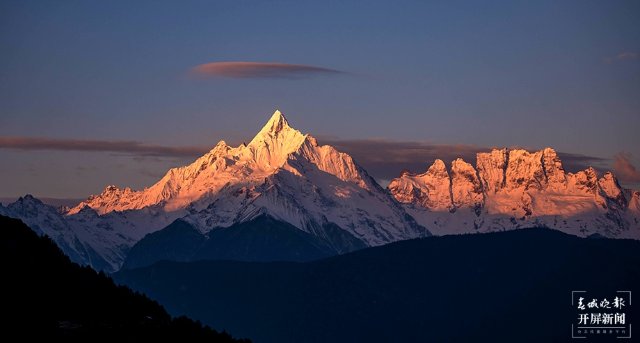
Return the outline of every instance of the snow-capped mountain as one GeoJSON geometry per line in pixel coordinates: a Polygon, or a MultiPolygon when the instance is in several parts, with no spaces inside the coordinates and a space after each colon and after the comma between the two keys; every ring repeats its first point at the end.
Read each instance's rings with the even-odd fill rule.
{"type": "MultiPolygon", "coordinates": [[[[68,228],[69,236],[97,252],[110,266],[105,270],[117,270],[122,264],[130,248],[147,234],[163,229],[177,219],[190,224],[203,234],[266,216],[285,223],[321,239],[337,253],[350,251],[357,247],[382,245],[390,242],[429,235],[428,231],[420,225],[348,155],[330,146],[320,146],[313,137],[292,128],[280,111],[276,111],[265,125],[249,144],[232,147],[221,141],[210,151],[188,166],[170,169],[163,178],[150,187],[138,191],[109,186],[99,195],[90,197],[65,213],[54,216],[59,226],[68,228]]],[[[75,258],[77,262],[94,265],[92,258],[75,258]]],[[[53,227],[54,220],[43,223],[35,219],[30,223],[53,227]]],[[[25,219],[14,210],[10,215],[25,219]]]]}
{"type": "Polygon", "coordinates": [[[453,160],[449,173],[443,161],[437,160],[422,174],[404,173],[389,184],[388,188],[391,193],[419,223],[429,227],[433,234],[443,234],[492,231],[535,226],[544,226],[580,236],[600,235],[607,237],[640,239],[640,192],[622,189],[612,173],[608,172],[599,178],[593,167],[576,173],[566,173],[559,158],[553,149],[547,148],[533,153],[520,149],[495,149],[490,152],[477,154],[476,168],[461,159],[453,160]]]}
{"type": "Polygon", "coordinates": [[[0,204],[0,215],[17,218],[19,218],[39,235],[48,235],[73,261],[81,261],[85,264],[90,261],[92,253],[80,240],[78,236],[59,212],[53,207],[44,203],[30,195],[26,195],[5,207],[0,204]]]}
{"type": "Polygon", "coordinates": [[[72,214],[65,214],[65,211],[46,204],[30,195],[26,195],[5,207],[0,204],[0,215],[21,219],[39,235],[47,235],[75,262],[85,265],[90,265],[98,270],[112,271],[117,269],[124,259],[131,246],[149,232],[145,223],[149,223],[149,227],[155,227],[167,223],[171,219],[150,208],[137,211],[113,212],[100,216],[94,210],[87,206],[72,214]]]}
{"type": "Polygon", "coordinates": [[[265,125],[249,144],[231,148],[222,140],[212,150],[189,165],[169,170],[163,178],[151,187],[138,191],[110,186],[101,194],[90,198],[69,211],[68,216],[77,213],[87,205],[101,215],[117,211],[129,211],[155,207],[167,213],[178,213],[203,231],[218,227],[226,227],[236,223],[249,220],[262,213],[266,213],[306,231],[313,231],[316,226],[332,222],[369,245],[378,245],[401,239],[411,238],[424,234],[424,229],[417,226],[371,177],[347,155],[330,146],[320,146],[313,137],[292,128],[280,111],[276,111],[265,125]]]}
{"type": "Polygon", "coordinates": [[[20,218],[40,234],[48,234],[76,262],[107,271],[117,271],[131,253],[136,258],[127,262],[133,266],[172,256],[178,259],[217,257],[283,259],[305,260],[432,234],[482,232],[536,226],[544,226],[581,236],[599,235],[609,237],[640,239],[640,193],[622,189],[611,172],[599,177],[592,168],[574,174],[565,172],[555,151],[549,148],[533,153],[522,150],[497,150],[478,154],[475,167],[460,159],[453,161],[449,168],[439,159],[423,174],[404,173],[384,190],[348,155],[326,145],[322,146],[311,136],[293,128],[277,110],[249,144],[232,147],[221,141],[210,151],[187,166],[171,169],[155,184],[142,190],[109,186],[100,194],[89,198],[71,209],[57,209],[27,195],[6,207],[0,206],[0,214],[20,218]]]}

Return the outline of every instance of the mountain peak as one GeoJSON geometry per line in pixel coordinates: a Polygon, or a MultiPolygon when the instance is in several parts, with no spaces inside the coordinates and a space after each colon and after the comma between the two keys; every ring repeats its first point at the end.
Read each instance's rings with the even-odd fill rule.
{"type": "Polygon", "coordinates": [[[281,167],[286,160],[288,155],[299,149],[307,137],[299,131],[289,126],[288,122],[282,113],[277,109],[269,120],[261,130],[252,140],[247,146],[252,153],[253,159],[261,165],[273,168],[281,167]]]}
{"type": "Polygon", "coordinates": [[[278,110],[276,110],[267,122],[249,144],[249,146],[261,145],[266,141],[270,141],[274,139],[281,140],[282,138],[287,139],[296,136],[303,136],[300,132],[289,125],[289,123],[283,114],[278,110]]]}
{"type": "Polygon", "coordinates": [[[291,128],[287,120],[283,114],[277,109],[273,114],[269,120],[261,130],[260,133],[266,133],[277,134],[282,131],[291,128]]]}
{"type": "Polygon", "coordinates": [[[522,149],[494,149],[489,152],[478,152],[476,168],[460,159],[452,161],[449,177],[444,163],[437,159],[425,173],[418,176],[404,175],[390,181],[388,188],[392,195],[415,217],[419,224],[426,225],[436,234],[479,232],[539,226],[552,228],[584,237],[597,233],[610,238],[615,237],[640,238],[640,227],[636,209],[640,207],[630,191],[622,188],[613,174],[608,172],[599,177],[598,172],[592,167],[576,173],[566,173],[555,149],[547,147],[542,150],[532,152],[522,149]]]}
{"type": "Polygon", "coordinates": [[[428,170],[439,171],[446,170],[446,167],[444,161],[440,159],[436,159],[432,165],[430,166],[428,170]]]}
{"type": "Polygon", "coordinates": [[[16,202],[17,203],[22,203],[39,204],[43,204],[42,201],[35,197],[31,194],[27,194],[24,196],[19,198],[16,202]]]}

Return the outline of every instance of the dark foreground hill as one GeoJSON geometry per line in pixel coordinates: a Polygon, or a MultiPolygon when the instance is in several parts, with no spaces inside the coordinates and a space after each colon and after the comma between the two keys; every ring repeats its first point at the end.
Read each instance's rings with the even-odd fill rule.
{"type": "Polygon", "coordinates": [[[233,225],[227,228],[217,228],[204,234],[187,222],[179,219],[163,229],[147,235],[132,247],[122,268],[129,269],[148,266],[163,260],[186,262],[201,260],[227,260],[257,262],[286,261],[304,262],[334,256],[342,252],[365,248],[367,246],[353,236],[330,224],[322,226],[326,236],[322,238],[305,232],[286,222],[277,220],[268,215],[261,215],[249,221],[233,225]]]}
{"type": "Polygon", "coordinates": [[[48,237],[40,237],[19,220],[0,216],[0,272],[2,276],[2,289],[0,336],[2,341],[25,341],[33,339],[37,341],[128,342],[148,341],[213,342],[239,342],[225,333],[219,333],[185,317],[172,319],[158,303],[123,286],[116,286],[110,278],[87,267],[82,267],[71,262],[48,237]]]}
{"type": "MultiPolygon", "coordinates": [[[[426,238],[389,244],[319,261],[303,263],[262,263],[219,261],[179,262],[159,262],[149,267],[122,271],[116,275],[116,280],[144,292],[164,305],[172,314],[185,314],[209,324],[261,342],[558,342],[571,341],[571,324],[576,322],[577,313],[571,302],[573,290],[587,290],[595,293],[613,295],[618,290],[640,290],[640,242],[627,240],[583,239],[546,229],[528,229],[497,233],[426,238]]],[[[638,320],[630,306],[626,314],[629,321],[638,320]]]]}

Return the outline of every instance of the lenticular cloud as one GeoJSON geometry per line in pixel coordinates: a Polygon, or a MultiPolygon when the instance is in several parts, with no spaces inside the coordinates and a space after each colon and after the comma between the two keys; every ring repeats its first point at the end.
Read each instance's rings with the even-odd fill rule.
{"type": "Polygon", "coordinates": [[[265,62],[244,62],[235,61],[231,62],[214,62],[199,65],[191,69],[191,74],[197,77],[211,78],[213,77],[236,78],[301,78],[324,74],[339,74],[343,72],[337,70],[309,65],[294,64],[265,62]]]}

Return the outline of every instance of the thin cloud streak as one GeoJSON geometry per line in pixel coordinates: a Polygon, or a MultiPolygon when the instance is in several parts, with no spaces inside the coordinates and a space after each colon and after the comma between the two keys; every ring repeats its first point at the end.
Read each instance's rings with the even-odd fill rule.
{"type": "Polygon", "coordinates": [[[609,64],[618,61],[623,61],[636,60],[640,58],[640,53],[627,51],[628,52],[622,52],[617,55],[613,57],[608,57],[604,59],[605,63],[609,64]]]}
{"type": "Polygon", "coordinates": [[[562,162],[564,170],[570,172],[575,172],[587,169],[588,167],[592,167],[597,170],[601,172],[609,168],[610,159],[598,157],[579,154],[563,152],[557,152],[558,155],[562,162]]]}
{"type": "MultiPolygon", "coordinates": [[[[382,180],[389,180],[399,176],[402,170],[407,170],[420,173],[426,171],[431,164],[437,159],[442,159],[449,166],[450,162],[456,159],[461,158],[475,167],[477,152],[490,152],[491,148],[473,145],[458,145],[434,144],[412,141],[395,141],[376,139],[346,140],[327,138],[318,140],[323,144],[329,144],[349,154],[373,176],[382,180]]],[[[608,160],[603,158],[578,154],[557,152],[564,165],[565,170],[572,172],[583,170],[590,166],[602,169],[608,160]]]]}
{"type": "Polygon", "coordinates": [[[489,149],[471,145],[444,145],[410,141],[395,141],[376,139],[344,140],[328,139],[318,139],[323,144],[329,144],[349,154],[373,176],[380,179],[389,180],[399,176],[402,170],[409,170],[413,172],[424,172],[436,158],[442,159],[448,162],[460,157],[474,165],[476,152],[485,151],[489,149]]]}
{"type": "Polygon", "coordinates": [[[190,70],[191,75],[198,78],[213,78],[217,77],[246,79],[257,78],[275,78],[296,79],[318,75],[344,74],[344,72],[328,68],[308,65],[293,64],[270,62],[251,62],[232,61],[228,62],[215,62],[198,65],[190,70]]]}
{"type": "Polygon", "coordinates": [[[640,58],[640,53],[634,52],[625,52],[618,54],[616,57],[617,60],[634,60],[640,58]]]}
{"type": "Polygon", "coordinates": [[[176,147],[146,144],[141,142],[133,141],[84,140],[74,139],[60,139],[29,137],[0,137],[0,148],[29,151],[41,150],[58,151],[83,151],[106,152],[117,152],[140,156],[173,157],[194,157],[202,155],[210,149],[191,146],[185,147],[176,147]]]}
{"type": "MultiPolygon", "coordinates": [[[[332,145],[339,150],[349,154],[373,176],[381,180],[389,180],[399,176],[402,170],[409,170],[413,172],[425,172],[435,159],[443,159],[447,164],[457,158],[461,158],[475,166],[477,152],[488,152],[491,148],[472,145],[458,145],[434,144],[412,141],[394,141],[377,139],[344,140],[332,138],[319,138],[319,143],[332,145]]],[[[196,158],[209,151],[211,147],[177,147],[145,144],[137,141],[117,141],[39,138],[27,137],[0,137],[0,149],[9,149],[25,151],[79,151],[112,152],[132,155],[136,159],[160,158],[164,157],[185,158],[196,158]]],[[[566,170],[573,172],[592,166],[602,170],[608,159],[577,154],[558,152],[566,170]]],[[[619,167],[623,171],[632,169],[619,167]]]]}

